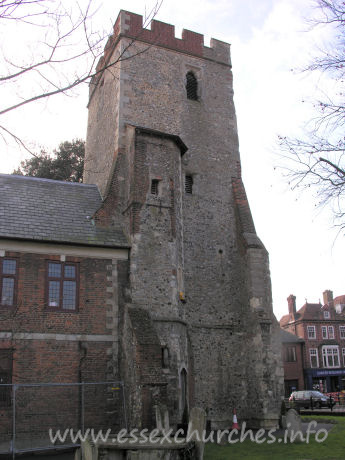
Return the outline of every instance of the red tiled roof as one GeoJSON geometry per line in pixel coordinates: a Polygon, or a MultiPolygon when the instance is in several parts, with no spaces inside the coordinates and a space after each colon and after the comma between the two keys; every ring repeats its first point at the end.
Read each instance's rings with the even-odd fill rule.
{"type": "Polygon", "coordinates": [[[284,315],[280,320],[279,322],[281,327],[289,323],[290,315],[288,314],[289,315],[284,315]]]}
{"type": "MultiPolygon", "coordinates": [[[[296,312],[295,317],[295,321],[304,320],[322,320],[324,319],[323,315],[323,311],[329,307],[329,306],[333,307],[333,305],[341,304],[345,304],[345,295],[342,295],[335,298],[334,299],[331,305],[326,304],[323,306],[319,303],[306,303],[296,312]]],[[[290,315],[288,314],[283,316],[280,320],[280,326],[283,327],[290,322],[290,315]]],[[[345,318],[345,311],[341,314],[336,314],[336,318],[340,319],[344,316],[345,318]]]]}
{"type": "Polygon", "coordinates": [[[302,320],[302,319],[306,320],[311,319],[309,320],[318,319],[322,319],[321,308],[321,304],[313,304],[307,303],[297,312],[296,317],[296,319],[302,320]]]}
{"type": "MultiPolygon", "coordinates": [[[[295,321],[302,320],[309,320],[322,319],[321,304],[317,303],[319,304],[306,303],[296,312],[295,317],[295,321]]],[[[281,318],[280,323],[281,327],[289,323],[290,321],[290,315],[285,315],[281,318]]]]}
{"type": "Polygon", "coordinates": [[[335,297],[333,301],[334,305],[341,304],[345,304],[345,295],[343,295],[335,297]]]}

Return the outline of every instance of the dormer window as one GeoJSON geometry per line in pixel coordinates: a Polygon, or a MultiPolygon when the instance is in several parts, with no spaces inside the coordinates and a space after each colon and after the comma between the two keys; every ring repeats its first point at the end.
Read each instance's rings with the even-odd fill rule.
{"type": "Polygon", "coordinates": [[[191,100],[198,100],[198,83],[196,78],[193,72],[191,72],[191,71],[187,73],[186,78],[186,86],[187,98],[191,100]]]}
{"type": "Polygon", "coordinates": [[[329,319],[330,317],[330,312],[326,310],[324,312],[324,319],[329,319]]]}

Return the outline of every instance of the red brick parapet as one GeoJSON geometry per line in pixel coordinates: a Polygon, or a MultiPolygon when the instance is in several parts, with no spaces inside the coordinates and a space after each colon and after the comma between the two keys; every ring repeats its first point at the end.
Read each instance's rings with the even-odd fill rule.
{"type": "MultiPolygon", "coordinates": [[[[120,38],[125,37],[132,39],[136,41],[150,44],[199,57],[216,61],[231,66],[230,55],[230,44],[211,38],[210,47],[204,46],[204,35],[185,29],[182,30],[182,39],[175,37],[175,26],[159,21],[153,19],[150,23],[151,29],[145,28],[148,26],[143,21],[143,16],[133,13],[127,11],[121,10],[113,28],[113,33],[109,38],[105,46],[104,54],[100,59],[95,70],[100,71],[107,64],[120,38]]],[[[99,78],[95,78],[92,83],[95,84],[99,78]]]]}

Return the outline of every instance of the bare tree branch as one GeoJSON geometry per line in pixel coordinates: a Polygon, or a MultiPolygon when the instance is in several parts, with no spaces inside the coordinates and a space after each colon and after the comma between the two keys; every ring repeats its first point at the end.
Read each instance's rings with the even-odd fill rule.
{"type": "MultiPolygon", "coordinates": [[[[91,9],[93,0],[90,0],[84,9],[77,3],[56,4],[55,0],[0,0],[0,25],[8,20],[15,21],[23,27],[34,26],[39,35],[35,50],[30,58],[30,53],[23,54],[22,63],[18,57],[4,57],[0,78],[0,90],[4,90],[6,96],[12,91],[13,96],[7,104],[8,97],[0,98],[0,115],[4,115],[41,100],[47,99],[58,94],[70,95],[72,90],[82,84],[92,82],[96,83],[103,72],[110,71],[121,61],[130,59],[139,54],[146,52],[149,46],[144,50],[129,52],[136,40],[140,39],[140,34],[130,41],[117,58],[113,58],[99,65],[99,58],[103,53],[105,40],[109,37],[109,33],[93,33],[91,23],[95,11],[91,9]],[[33,17],[40,17],[39,22],[33,23],[33,17]]],[[[143,29],[147,27],[156,15],[163,0],[158,0],[143,22],[143,29]]],[[[2,136],[7,135],[24,147],[24,142],[20,140],[20,136],[11,132],[2,122],[1,130],[2,136]]],[[[25,146],[26,151],[31,150],[25,146]]]]}
{"type": "Polygon", "coordinates": [[[318,100],[313,104],[317,115],[309,121],[303,138],[291,138],[283,136],[277,137],[283,161],[281,165],[292,189],[301,188],[313,188],[316,193],[318,205],[331,207],[336,221],[336,225],[343,229],[345,228],[345,139],[344,135],[345,115],[345,102],[342,88],[345,75],[345,2],[341,0],[314,0],[317,11],[322,15],[310,21],[314,27],[328,27],[337,31],[332,42],[329,47],[331,51],[324,50],[302,71],[313,72],[320,72],[328,78],[333,80],[335,89],[332,95],[327,89],[323,95],[323,99],[318,100]]]}

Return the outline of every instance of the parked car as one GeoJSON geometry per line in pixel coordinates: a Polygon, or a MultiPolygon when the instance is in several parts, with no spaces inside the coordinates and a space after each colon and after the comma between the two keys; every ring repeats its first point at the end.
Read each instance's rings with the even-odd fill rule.
{"type": "Polygon", "coordinates": [[[294,391],[289,398],[289,402],[295,404],[297,408],[309,408],[313,407],[314,408],[329,407],[329,408],[333,407],[335,403],[333,399],[325,395],[318,391],[305,390],[303,391],[294,391]]]}

